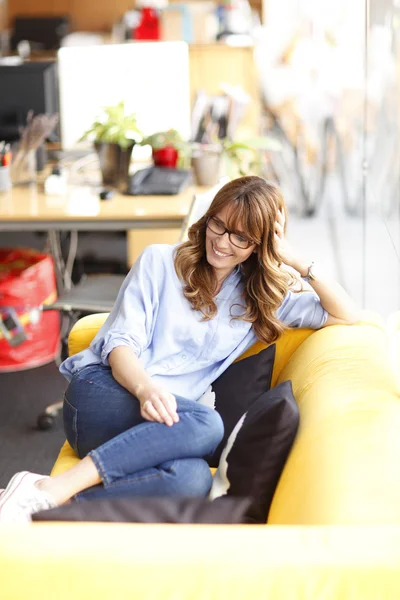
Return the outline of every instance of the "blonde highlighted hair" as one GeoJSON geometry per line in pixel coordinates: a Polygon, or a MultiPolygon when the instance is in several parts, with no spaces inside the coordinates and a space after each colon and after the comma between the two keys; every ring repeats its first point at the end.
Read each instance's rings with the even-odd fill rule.
{"type": "Polygon", "coordinates": [[[296,282],[295,278],[281,267],[280,259],[276,251],[275,235],[275,224],[279,209],[284,213],[286,225],[286,207],[281,193],[278,187],[255,175],[236,179],[228,183],[219,190],[205,215],[189,228],[188,241],[176,247],[174,261],[177,274],[183,283],[183,293],[194,309],[201,311],[206,320],[212,319],[218,313],[214,298],[217,283],[214,270],[206,259],[206,235],[207,219],[216,215],[227,206],[232,207],[231,215],[226,226],[231,230],[240,230],[256,244],[255,249],[246,261],[241,264],[244,286],[243,295],[243,313],[236,318],[251,322],[255,333],[262,342],[268,344],[276,340],[285,328],[275,315],[289,289],[296,282]]]}

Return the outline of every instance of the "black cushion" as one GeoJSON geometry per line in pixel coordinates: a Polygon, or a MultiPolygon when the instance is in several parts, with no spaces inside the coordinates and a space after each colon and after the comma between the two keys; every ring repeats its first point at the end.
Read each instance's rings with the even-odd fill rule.
{"type": "Polygon", "coordinates": [[[118,498],[77,502],[52,509],[38,512],[32,515],[32,521],[84,521],[107,522],[154,523],[192,523],[215,524],[229,524],[242,523],[246,511],[251,501],[247,498],[231,498],[224,496],[213,501],[203,498],[152,497],[130,498],[118,498]]]}
{"type": "Polygon", "coordinates": [[[245,523],[265,523],[277,484],[296,435],[299,423],[299,411],[293,395],[291,381],[286,381],[260,396],[258,400],[252,404],[236,425],[223,451],[218,469],[214,477],[210,498],[214,499],[225,494],[235,497],[251,496],[252,502],[246,512],[245,523]]]}
{"type": "Polygon", "coordinates": [[[211,387],[198,402],[202,404],[207,404],[218,411],[224,424],[224,435],[221,442],[212,455],[205,458],[211,467],[217,467],[220,459],[221,453],[233,429],[240,418],[261,395],[270,389],[275,356],[276,345],[274,344],[258,353],[232,364],[218,379],[214,381],[211,387]]]}

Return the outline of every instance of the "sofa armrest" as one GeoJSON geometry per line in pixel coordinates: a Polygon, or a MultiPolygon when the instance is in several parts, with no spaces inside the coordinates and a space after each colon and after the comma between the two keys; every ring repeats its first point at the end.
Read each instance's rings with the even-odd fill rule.
{"type": "Polygon", "coordinates": [[[298,435],[275,493],[269,516],[269,522],[291,524],[400,523],[400,404],[390,363],[386,333],[378,327],[370,324],[351,326],[333,326],[320,330],[303,342],[281,373],[278,382],[290,379],[300,411],[300,426],[298,435]]]}
{"type": "Polygon", "coordinates": [[[69,333],[68,344],[69,356],[73,355],[83,350],[88,347],[99,330],[107,318],[109,313],[97,313],[80,318],[75,324],[69,333]]]}
{"type": "Polygon", "coordinates": [[[121,599],[162,600],[247,599],[256,600],[331,599],[394,600],[400,597],[400,527],[293,527],[163,525],[37,523],[23,527],[2,526],[0,538],[1,597],[16,600],[64,600],[91,598],[98,600],[121,599]]]}

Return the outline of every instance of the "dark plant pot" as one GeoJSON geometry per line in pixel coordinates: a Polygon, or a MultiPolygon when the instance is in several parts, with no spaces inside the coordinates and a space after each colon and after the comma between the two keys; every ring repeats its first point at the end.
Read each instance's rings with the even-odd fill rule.
{"type": "Polygon", "coordinates": [[[154,165],[156,166],[172,168],[176,168],[178,159],[178,151],[172,146],[166,146],[159,149],[153,149],[152,153],[154,165]]]}
{"type": "Polygon", "coordinates": [[[122,191],[125,191],[128,183],[129,169],[132,152],[135,143],[124,149],[119,145],[114,143],[96,142],[94,145],[99,157],[100,166],[102,177],[102,181],[105,186],[115,187],[122,191]]]}

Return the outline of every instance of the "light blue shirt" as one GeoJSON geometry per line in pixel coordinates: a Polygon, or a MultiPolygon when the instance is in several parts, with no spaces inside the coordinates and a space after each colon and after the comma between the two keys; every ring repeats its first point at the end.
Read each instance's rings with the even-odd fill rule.
{"type": "MultiPolygon", "coordinates": [[[[257,340],[251,324],[242,320],[232,320],[231,315],[243,313],[243,301],[241,297],[243,286],[240,267],[236,268],[225,280],[215,300],[218,311],[212,320],[202,321],[202,312],[193,310],[190,304],[183,294],[182,285],[175,271],[173,254],[175,246],[161,245],[148,246],[133,266],[122,285],[113,309],[88,348],[66,359],[60,366],[61,372],[69,381],[75,372],[92,363],[108,365],[108,355],[117,346],[126,345],[134,350],[148,374],[158,383],[179,398],[198,400],[214,380],[237,358],[257,340]]],[[[321,305],[318,296],[313,292],[294,293],[289,291],[277,313],[277,317],[290,327],[307,327],[318,329],[326,322],[327,314],[321,305]]]]}

